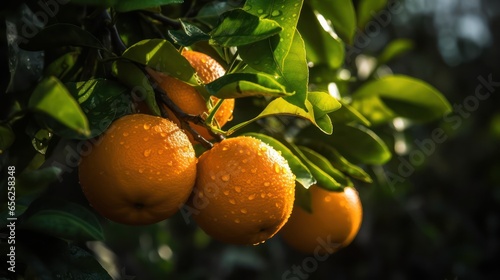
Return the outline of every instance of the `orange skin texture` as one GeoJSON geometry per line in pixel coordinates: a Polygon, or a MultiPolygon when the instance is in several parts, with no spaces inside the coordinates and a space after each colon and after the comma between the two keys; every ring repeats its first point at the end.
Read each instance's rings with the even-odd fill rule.
{"type": "Polygon", "coordinates": [[[295,205],[292,214],[287,223],[280,232],[280,234],[285,242],[293,248],[301,252],[308,254],[331,254],[350,244],[358,233],[362,220],[362,206],[357,192],[354,188],[348,187],[344,189],[344,192],[330,192],[313,184],[310,188],[312,202],[312,213],[309,213],[299,206],[295,205]],[[325,247],[324,244],[329,244],[333,246],[325,247]],[[325,242],[320,242],[319,238],[325,242]]]}
{"type": "Polygon", "coordinates": [[[209,235],[222,242],[236,244],[259,244],[273,236],[286,222],[293,207],[295,188],[295,175],[290,171],[287,161],[274,149],[255,138],[241,136],[224,140],[200,156],[198,164],[198,175],[194,191],[188,205],[193,209],[193,218],[202,229],[209,235]]]}
{"type": "MultiPolygon", "coordinates": [[[[177,79],[159,72],[152,71],[148,71],[157,82],[162,89],[166,92],[168,96],[183,112],[194,115],[200,115],[204,117],[208,114],[207,103],[199,92],[193,87],[177,79]]],[[[225,69],[215,60],[209,56],[200,52],[192,51],[183,51],[182,55],[188,60],[203,83],[207,84],[221,77],[225,74],[225,69]]],[[[215,115],[215,119],[219,127],[224,126],[232,117],[234,106],[234,99],[225,99],[215,115]]],[[[190,122],[190,125],[203,137],[208,140],[214,139],[206,127],[195,124],[190,122]]],[[[171,120],[180,126],[180,122],[173,112],[165,106],[171,120]]],[[[211,102],[215,105],[219,99],[211,95],[211,102]]],[[[191,141],[194,143],[194,139],[189,135],[191,141]]]]}
{"type": "Polygon", "coordinates": [[[115,121],[92,147],[90,153],[82,155],[79,167],[79,177],[83,192],[94,209],[103,216],[113,221],[125,224],[136,225],[151,224],[168,218],[173,215],[188,198],[194,185],[196,177],[196,165],[197,161],[193,147],[184,133],[170,120],[154,116],[141,114],[134,114],[125,116],[115,121]]]}

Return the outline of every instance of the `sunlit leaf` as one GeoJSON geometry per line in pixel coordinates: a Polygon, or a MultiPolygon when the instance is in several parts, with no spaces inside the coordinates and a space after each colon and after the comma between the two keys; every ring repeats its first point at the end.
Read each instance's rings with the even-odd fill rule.
{"type": "Polygon", "coordinates": [[[308,62],[311,62],[315,65],[325,64],[332,69],[337,69],[343,64],[345,52],[342,40],[333,34],[329,34],[320,24],[310,5],[304,5],[302,9],[301,16],[298,23],[298,28],[303,39],[304,39],[308,62]]]}
{"type": "Polygon", "coordinates": [[[353,101],[351,105],[365,116],[371,122],[375,124],[386,122],[398,116],[421,122],[434,120],[444,116],[451,111],[451,106],[441,93],[436,89],[430,85],[420,80],[400,75],[387,76],[375,81],[366,83],[353,94],[353,101]]]}
{"type": "Polygon", "coordinates": [[[271,146],[281,153],[282,156],[286,159],[291,170],[296,176],[296,181],[301,184],[303,188],[308,188],[312,185],[316,183],[316,181],[313,177],[307,166],[298,159],[284,144],[277,140],[269,136],[263,134],[257,133],[247,133],[244,135],[255,137],[271,146]]]}
{"type": "Polygon", "coordinates": [[[52,183],[59,179],[59,177],[62,173],[62,169],[52,166],[51,167],[47,167],[36,170],[24,172],[19,175],[16,179],[16,192],[20,195],[31,194],[40,192],[44,190],[52,183]]]}
{"type": "Polygon", "coordinates": [[[86,136],[90,135],[89,123],[78,103],[71,95],[65,86],[55,77],[48,77],[41,81],[35,89],[29,101],[29,108],[34,111],[43,113],[47,115],[81,135],[86,136]]]}
{"type": "Polygon", "coordinates": [[[299,32],[297,30],[293,37],[292,44],[285,59],[282,76],[279,80],[284,84],[288,92],[295,92],[295,95],[283,98],[287,101],[303,109],[306,109],[305,104],[308,92],[309,71],[307,64],[304,42],[299,32]]]}
{"type": "Polygon", "coordinates": [[[291,95],[294,93],[288,93],[283,85],[276,81],[274,77],[261,72],[259,73],[238,73],[228,74],[205,86],[210,94],[220,98],[236,98],[252,96],[265,96],[278,97],[291,95]]]}
{"type": "Polygon", "coordinates": [[[351,106],[345,102],[341,100],[342,101],[338,101],[341,103],[341,108],[329,114],[332,119],[335,123],[344,123],[356,122],[362,124],[366,126],[370,126],[371,125],[370,121],[366,119],[363,115],[351,106]]]}
{"type": "Polygon", "coordinates": [[[342,191],[343,188],[341,184],[334,179],[330,174],[317,165],[317,163],[308,158],[296,145],[289,143],[288,147],[289,146],[292,151],[308,168],[316,180],[318,185],[328,190],[335,191],[342,191]]]}
{"type": "Polygon", "coordinates": [[[387,5],[388,0],[360,0],[358,4],[357,13],[357,17],[358,21],[357,23],[358,27],[362,29],[369,21],[373,19],[374,15],[375,15],[382,9],[387,5]]]}
{"type": "Polygon", "coordinates": [[[190,46],[197,42],[202,41],[206,41],[210,39],[210,36],[194,24],[178,19],[182,26],[182,30],[169,30],[168,32],[169,36],[173,39],[176,44],[183,46],[190,46]]]}
{"type": "Polygon", "coordinates": [[[332,163],[325,157],[321,154],[310,148],[303,146],[298,146],[301,152],[312,162],[329,175],[344,187],[353,186],[353,184],[351,180],[345,176],[342,172],[332,165],[332,163]]]}
{"type": "Polygon", "coordinates": [[[262,18],[247,12],[241,9],[235,9],[222,14],[222,22],[214,29],[210,33],[211,36],[210,43],[211,44],[229,47],[232,46],[240,46],[249,44],[266,39],[282,31],[282,29],[276,21],[270,19],[262,18]]]}
{"type": "Polygon", "coordinates": [[[311,0],[311,4],[314,10],[317,10],[322,16],[328,20],[330,20],[336,33],[346,42],[350,45],[353,41],[354,36],[356,29],[356,16],[352,0],[311,0]]]}

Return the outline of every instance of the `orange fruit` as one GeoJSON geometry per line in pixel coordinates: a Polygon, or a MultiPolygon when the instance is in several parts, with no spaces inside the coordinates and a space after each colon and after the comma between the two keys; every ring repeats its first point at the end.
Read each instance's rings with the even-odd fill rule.
{"type": "Polygon", "coordinates": [[[196,165],[197,161],[193,147],[184,133],[180,130],[178,126],[169,120],[159,117],[141,114],[134,114],[125,116],[114,121],[104,134],[99,138],[88,153],[83,154],[79,166],[79,177],[83,192],[94,209],[103,216],[115,222],[134,225],[154,223],[168,218],[175,213],[188,198],[194,185],[196,177],[196,165]]]}
{"type": "Polygon", "coordinates": [[[220,241],[235,244],[259,244],[271,237],[280,229],[287,220],[293,208],[295,189],[295,176],[291,171],[286,160],[275,149],[259,140],[251,137],[240,136],[233,138],[229,138],[215,144],[212,148],[201,155],[198,162],[198,175],[193,193],[188,204],[191,208],[194,220],[207,234],[220,241]]]}
{"type": "MultiPolygon", "coordinates": [[[[183,111],[188,114],[205,116],[208,112],[207,103],[201,94],[193,87],[179,80],[159,72],[148,71],[158,83],[161,88],[166,92],[168,97],[183,111]]],[[[193,51],[183,51],[182,55],[188,60],[203,83],[207,84],[221,77],[225,74],[225,69],[214,59],[204,53],[193,51]]],[[[215,120],[219,127],[224,126],[232,117],[234,106],[234,99],[225,99],[219,108],[215,115],[215,120]]],[[[189,123],[201,136],[208,140],[214,139],[205,126],[189,123]]],[[[170,110],[166,108],[169,114],[168,117],[180,126],[180,122],[170,110]]],[[[211,102],[215,105],[219,99],[211,95],[211,102]]],[[[194,141],[189,133],[190,141],[194,141]]]]}
{"type": "Polygon", "coordinates": [[[311,201],[312,213],[307,212],[302,208],[296,205],[293,209],[291,217],[280,232],[285,242],[295,249],[304,253],[313,254],[331,254],[350,244],[357,234],[361,224],[362,218],[362,206],[357,191],[353,188],[349,187],[345,188],[343,192],[334,192],[328,191],[316,185],[314,185],[309,188],[311,195],[311,201]]]}

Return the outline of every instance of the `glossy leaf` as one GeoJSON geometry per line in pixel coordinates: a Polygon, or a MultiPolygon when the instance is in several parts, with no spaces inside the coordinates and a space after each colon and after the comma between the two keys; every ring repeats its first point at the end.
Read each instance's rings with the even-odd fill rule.
{"type": "Polygon", "coordinates": [[[351,45],[356,31],[356,16],[352,0],[311,0],[311,4],[313,8],[319,12],[325,19],[330,20],[335,32],[346,42],[351,45]]]}
{"type": "Polygon", "coordinates": [[[317,184],[323,188],[332,191],[342,191],[343,189],[342,185],[338,182],[324,170],[306,156],[296,145],[289,143],[288,147],[289,146],[292,151],[308,168],[311,172],[314,177],[317,181],[317,184]]]}
{"type": "Polygon", "coordinates": [[[62,169],[54,166],[49,166],[51,167],[47,167],[31,171],[22,172],[16,179],[16,192],[20,195],[32,194],[33,193],[38,193],[44,190],[52,183],[56,182],[59,178],[62,173],[62,169]]]}
{"type": "Polygon", "coordinates": [[[41,81],[35,89],[28,103],[29,108],[34,111],[44,113],[82,136],[90,136],[89,122],[78,103],[71,95],[63,84],[56,77],[48,77],[41,81]]]}
{"type": "Polygon", "coordinates": [[[286,57],[291,47],[294,36],[297,23],[302,5],[303,0],[279,0],[273,1],[247,0],[243,10],[261,18],[267,18],[276,21],[283,29],[279,34],[258,42],[240,47],[239,51],[241,58],[254,69],[274,75],[283,76],[283,70],[286,57]]]}
{"type": "Polygon", "coordinates": [[[370,126],[371,124],[369,120],[365,118],[362,114],[355,109],[344,101],[340,100],[339,102],[341,103],[341,108],[329,114],[332,119],[334,123],[341,123],[348,124],[346,123],[356,122],[366,126],[370,126]]]}
{"type": "Polygon", "coordinates": [[[73,0],[70,2],[74,3],[86,5],[91,5],[105,7],[114,7],[117,11],[124,12],[144,9],[151,8],[164,5],[172,4],[176,4],[183,3],[183,0],[143,0],[139,1],[135,0],[73,0]]]}
{"type": "Polygon", "coordinates": [[[298,146],[301,152],[312,162],[329,175],[338,182],[344,187],[353,186],[352,181],[344,175],[341,171],[334,167],[330,161],[322,155],[314,150],[307,147],[302,146],[298,146]]]}
{"type": "Polygon", "coordinates": [[[41,30],[34,36],[21,45],[20,43],[21,48],[31,51],[50,49],[59,47],[72,46],[87,47],[100,49],[104,49],[102,43],[91,33],[75,25],[64,23],[60,23],[51,25],[41,30]],[[51,38],[51,40],[47,40],[47,38],[51,38]]]}
{"type": "Polygon", "coordinates": [[[82,109],[85,113],[87,117],[91,131],[90,137],[94,137],[99,135],[105,131],[114,120],[122,116],[131,112],[131,100],[129,94],[128,95],[129,90],[121,84],[113,80],[97,79],[73,83],[67,83],[66,85],[71,94],[78,100],[82,109]]]}
{"type": "Polygon", "coordinates": [[[205,86],[210,94],[220,98],[238,98],[252,96],[265,96],[278,97],[291,95],[294,93],[288,93],[283,85],[276,81],[274,77],[264,73],[235,73],[231,74],[228,74],[205,86]]]}
{"type": "Polygon", "coordinates": [[[123,53],[122,57],[146,66],[193,85],[200,85],[195,76],[195,72],[191,65],[171,43],[162,39],[148,39],[137,43],[130,47],[123,53]]]}
{"type": "Polygon", "coordinates": [[[182,30],[168,30],[169,37],[173,39],[176,44],[183,46],[190,46],[197,42],[202,41],[206,41],[210,39],[210,36],[194,24],[178,19],[182,26],[182,30]]]}
{"type": "Polygon", "coordinates": [[[275,21],[270,19],[262,18],[247,12],[241,9],[234,9],[222,15],[222,22],[214,29],[210,33],[211,37],[210,44],[228,47],[235,46],[240,46],[249,44],[266,39],[282,31],[284,29],[275,21]]]}
{"type": "Polygon", "coordinates": [[[375,15],[382,9],[387,5],[388,0],[360,0],[358,4],[357,13],[357,18],[358,22],[357,23],[358,27],[362,29],[369,21],[373,19],[374,15],[375,15]]]}
{"type": "Polygon", "coordinates": [[[441,93],[436,89],[423,81],[405,76],[400,75],[383,77],[379,80],[367,83],[364,85],[353,94],[353,101],[351,105],[365,116],[369,120],[374,124],[378,124],[389,121],[396,117],[401,117],[423,122],[437,119],[442,117],[451,111],[451,106],[441,93]]]}
{"type": "Polygon", "coordinates": [[[343,65],[345,53],[344,45],[341,39],[335,34],[331,34],[324,29],[319,22],[310,5],[306,5],[303,6],[300,18],[298,24],[298,29],[305,42],[306,53],[308,61],[313,63],[315,65],[325,64],[332,69],[336,69],[343,65]]]}
{"type": "Polygon", "coordinates": [[[385,64],[398,56],[399,56],[413,49],[414,45],[412,41],[407,39],[396,39],[389,43],[384,49],[377,59],[379,65],[385,64]]]}
{"type": "Polygon", "coordinates": [[[252,119],[240,123],[230,128],[227,132],[228,135],[252,122],[265,117],[276,115],[285,115],[294,116],[300,118],[306,119],[313,123],[325,133],[329,134],[333,133],[332,132],[331,122],[330,125],[321,122],[317,123],[314,117],[314,109],[312,105],[309,101],[306,101],[306,107],[308,108],[308,112],[296,106],[289,103],[282,98],[277,98],[269,103],[263,111],[257,116],[252,119]]]}
{"type": "Polygon", "coordinates": [[[324,116],[330,113],[340,109],[342,106],[340,102],[328,93],[324,92],[317,92],[313,91],[308,93],[308,99],[314,107],[315,118],[319,118],[324,116]]]}
{"type": "Polygon", "coordinates": [[[312,185],[316,183],[316,181],[313,177],[307,166],[303,163],[283,144],[279,141],[269,136],[263,134],[257,133],[247,133],[244,135],[254,137],[273,147],[275,149],[280,152],[282,156],[286,159],[290,167],[291,171],[295,174],[297,182],[301,184],[304,188],[308,188],[312,185]]]}
{"type": "Polygon", "coordinates": [[[307,110],[305,103],[308,97],[309,70],[307,64],[304,42],[299,32],[297,30],[294,35],[291,47],[285,59],[282,75],[279,80],[284,84],[288,92],[294,92],[295,94],[289,97],[283,98],[287,101],[303,109],[307,110]]]}
{"type": "Polygon", "coordinates": [[[62,199],[48,198],[41,198],[31,204],[29,208],[25,213],[23,217],[23,221],[20,227],[47,234],[52,236],[70,240],[80,241],[97,240],[101,240],[104,238],[101,226],[98,220],[94,214],[85,208],[77,204],[62,199]]]}
{"type": "Polygon", "coordinates": [[[71,71],[78,65],[75,65],[77,61],[78,56],[80,55],[80,51],[72,51],[74,52],[69,52],[63,55],[55,60],[44,69],[44,76],[54,76],[61,80],[68,78],[69,79],[68,75],[76,71],[71,71]]]}

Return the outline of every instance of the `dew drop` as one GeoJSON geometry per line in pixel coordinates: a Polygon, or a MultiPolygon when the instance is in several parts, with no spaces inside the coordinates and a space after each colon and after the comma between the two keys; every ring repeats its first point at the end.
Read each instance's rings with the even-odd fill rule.
{"type": "Polygon", "coordinates": [[[169,166],[173,166],[173,162],[171,161],[170,161],[166,164],[169,166]]]}
{"type": "Polygon", "coordinates": [[[331,197],[330,196],[326,196],[325,198],[324,196],[324,201],[326,202],[330,202],[331,201],[331,197]]]}
{"type": "Polygon", "coordinates": [[[297,15],[298,14],[293,14],[292,17],[296,17],[297,15]]]}
{"type": "Polygon", "coordinates": [[[148,141],[149,139],[150,138],[146,137],[142,139],[145,141],[148,141]]]}
{"type": "Polygon", "coordinates": [[[269,182],[266,182],[265,181],[264,186],[269,187],[270,185],[270,183],[269,182]]]}
{"type": "Polygon", "coordinates": [[[239,186],[235,187],[235,191],[239,193],[241,192],[241,187],[237,187],[239,186]]]}
{"type": "Polygon", "coordinates": [[[243,158],[242,163],[247,163],[248,161],[248,159],[244,159],[243,158]]]}
{"type": "Polygon", "coordinates": [[[257,168],[253,168],[252,170],[251,168],[251,173],[256,173],[257,172],[257,168]]]}
{"type": "Polygon", "coordinates": [[[272,197],[272,193],[268,192],[270,193],[267,193],[268,198],[269,197],[272,197]]]}
{"type": "Polygon", "coordinates": [[[123,135],[124,137],[125,135],[125,137],[129,135],[129,133],[128,132],[124,132],[123,135]]]}
{"type": "Polygon", "coordinates": [[[142,174],[144,171],[143,167],[142,169],[141,167],[138,171],[140,171],[138,172],[142,174]]]}
{"type": "Polygon", "coordinates": [[[239,152],[241,154],[245,153],[244,152],[243,149],[240,149],[239,152]]]}
{"type": "Polygon", "coordinates": [[[245,5],[243,8],[244,11],[247,11],[251,9],[252,8],[251,5],[245,5]]]}
{"type": "Polygon", "coordinates": [[[261,14],[265,11],[263,9],[259,9],[257,12],[260,14],[261,14]]]}
{"type": "Polygon", "coordinates": [[[223,147],[222,149],[223,151],[227,151],[228,149],[228,147],[223,147]]]}
{"type": "Polygon", "coordinates": [[[230,176],[231,175],[227,174],[225,175],[224,175],[221,177],[222,181],[226,182],[229,181],[230,177],[230,176]]]}
{"type": "Polygon", "coordinates": [[[265,193],[261,193],[261,196],[260,194],[261,198],[265,198],[266,194],[265,193]]]}
{"type": "Polygon", "coordinates": [[[276,202],[275,205],[278,209],[280,206],[280,204],[276,202]]]}
{"type": "Polygon", "coordinates": [[[277,16],[281,15],[281,11],[277,10],[273,10],[271,14],[273,17],[277,17],[277,16]]]}
{"type": "Polygon", "coordinates": [[[143,127],[145,130],[148,130],[152,127],[148,124],[144,124],[143,127]]]}
{"type": "Polygon", "coordinates": [[[239,211],[244,214],[248,213],[247,209],[244,208],[239,211]]]}
{"type": "Polygon", "coordinates": [[[255,199],[255,195],[253,194],[249,196],[248,199],[251,200],[255,199]]]}
{"type": "Polygon", "coordinates": [[[209,177],[213,180],[217,179],[216,178],[216,176],[214,175],[212,175],[209,177]]]}
{"type": "Polygon", "coordinates": [[[281,172],[281,168],[279,164],[275,164],[274,167],[274,169],[276,173],[280,173],[281,172]]]}
{"type": "Polygon", "coordinates": [[[118,142],[122,145],[126,142],[123,141],[118,142]]]}
{"type": "Polygon", "coordinates": [[[228,190],[224,190],[226,191],[223,191],[224,195],[227,195],[225,196],[229,195],[229,191],[228,190]]]}
{"type": "Polygon", "coordinates": [[[236,223],[240,223],[240,218],[239,220],[238,218],[233,221],[236,223]]]}
{"type": "Polygon", "coordinates": [[[236,201],[233,199],[229,199],[229,202],[234,205],[236,204],[236,201]]]}
{"type": "Polygon", "coordinates": [[[164,150],[160,149],[159,151],[158,149],[158,154],[160,155],[164,153],[164,150]]]}
{"type": "Polygon", "coordinates": [[[167,135],[165,132],[161,132],[160,135],[162,137],[166,137],[167,135]]]}
{"type": "Polygon", "coordinates": [[[148,149],[144,151],[144,155],[145,157],[149,157],[151,153],[151,149],[148,149]]]}

